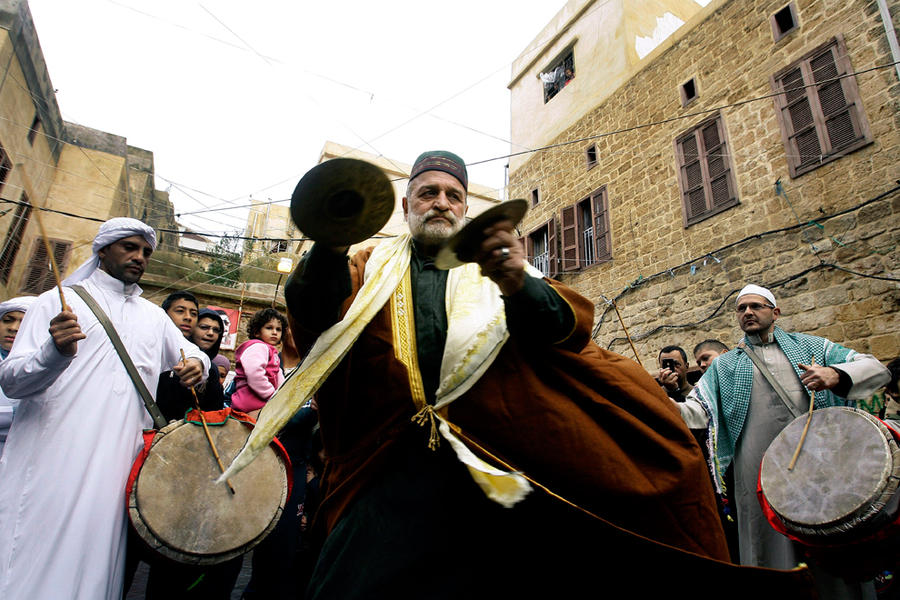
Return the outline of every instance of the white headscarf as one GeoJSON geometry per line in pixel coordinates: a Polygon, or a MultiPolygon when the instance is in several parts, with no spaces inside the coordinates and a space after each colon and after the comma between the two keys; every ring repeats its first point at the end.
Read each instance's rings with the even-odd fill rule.
{"type": "Polygon", "coordinates": [[[37,298],[34,296],[23,296],[10,299],[4,302],[0,303],[0,319],[6,314],[10,312],[20,311],[21,312],[26,312],[37,298]]]}
{"type": "Polygon", "coordinates": [[[773,307],[777,306],[775,298],[771,291],[766,288],[753,284],[748,284],[739,292],[736,301],[737,304],[741,297],[750,294],[759,295],[769,300],[773,307]]]}
{"type": "Polygon", "coordinates": [[[62,281],[62,285],[71,286],[90,277],[100,264],[99,250],[123,238],[139,235],[143,236],[154,251],[157,244],[155,232],[151,227],[136,219],[125,217],[116,217],[105,222],[101,225],[92,245],[93,256],[80,266],[68,277],[62,281]]]}

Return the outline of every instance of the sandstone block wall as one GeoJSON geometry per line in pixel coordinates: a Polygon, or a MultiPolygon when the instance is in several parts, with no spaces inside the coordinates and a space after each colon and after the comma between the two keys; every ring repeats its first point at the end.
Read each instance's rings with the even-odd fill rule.
{"type": "MultiPolygon", "coordinates": [[[[893,62],[875,1],[796,0],[799,28],[775,43],[769,17],[785,5],[784,0],[734,0],[727,2],[641,70],[619,90],[573,126],[559,133],[555,143],[578,141],[534,152],[525,165],[510,174],[510,197],[530,197],[530,190],[540,188],[541,200],[528,214],[521,227],[524,234],[552,218],[559,224],[559,212],[605,185],[608,195],[613,259],[558,276],[597,305],[595,339],[600,345],[631,356],[622,328],[605,300],[614,298],[646,368],[655,368],[658,349],[673,342],[689,351],[702,339],[715,337],[732,346],[741,338],[733,311],[734,293],[749,281],[773,288],[784,314],[779,323],[790,329],[822,335],[886,361],[900,354],[900,284],[898,280],[900,201],[900,87],[894,67],[878,68],[893,62]],[[843,36],[874,141],[861,149],[794,179],[790,178],[769,77],[837,35],[843,36]],[[716,113],[722,117],[740,204],[685,229],[673,140],[716,113]],[[699,98],[682,108],[678,87],[694,77],[699,98]],[[598,165],[588,170],[584,150],[595,143],[598,165]]],[[[892,5],[895,28],[900,20],[900,7],[892,5]]]]}

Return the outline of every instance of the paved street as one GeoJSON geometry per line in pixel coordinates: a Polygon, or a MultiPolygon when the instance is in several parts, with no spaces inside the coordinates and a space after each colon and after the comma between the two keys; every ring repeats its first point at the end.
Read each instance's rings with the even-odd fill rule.
{"type": "MultiPolygon", "coordinates": [[[[135,575],[134,580],[125,600],[143,600],[146,587],[149,569],[147,563],[141,562],[135,575]]],[[[231,596],[231,600],[240,600],[241,595],[250,578],[251,553],[245,554],[242,568],[231,596]]]]}

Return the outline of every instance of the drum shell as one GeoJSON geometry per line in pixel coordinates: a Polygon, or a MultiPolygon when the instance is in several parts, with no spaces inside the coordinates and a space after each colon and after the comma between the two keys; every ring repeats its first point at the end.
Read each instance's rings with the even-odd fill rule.
{"type": "MultiPolygon", "coordinates": [[[[270,533],[279,520],[290,492],[290,463],[286,453],[277,440],[249,467],[230,480],[235,492],[233,496],[225,484],[214,483],[221,473],[207,441],[197,411],[191,411],[182,422],[174,422],[158,431],[145,436],[145,449],[136,459],[126,491],[129,517],[136,532],[150,549],[164,558],[191,565],[211,565],[221,563],[248,552],[270,533]]],[[[224,465],[228,465],[242,448],[253,427],[252,418],[240,412],[225,409],[206,413],[209,431],[224,465]]]]}
{"type": "Polygon", "coordinates": [[[795,469],[801,477],[804,469],[819,459],[822,472],[816,471],[820,479],[806,475],[810,482],[783,489],[772,483],[791,476],[786,469],[807,417],[803,415],[787,426],[766,451],[760,469],[757,492],[763,512],[773,528],[800,544],[808,555],[836,574],[857,579],[868,579],[897,558],[900,533],[900,490],[900,433],[868,413],[849,407],[832,407],[814,411],[806,441],[799,455],[795,469]],[[875,473],[866,482],[862,493],[857,489],[850,490],[846,513],[838,518],[833,512],[823,511],[822,519],[814,519],[788,505],[779,504],[777,497],[815,498],[830,495],[838,499],[842,493],[840,485],[853,486],[851,479],[836,466],[829,472],[830,460],[815,455],[818,434],[818,444],[830,443],[830,457],[864,455],[856,469],[875,473]],[[841,439],[845,434],[828,436],[835,431],[821,430],[822,419],[843,421],[864,419],[872,427],[862,426],[863,431],[879,432],[864,443],[851,439],[841,439]],[[822,481],[827,477],[832,487],[831,493],[823,493],[822,481]],[[877,453],[861,449],[868,444],[869,448],[880,448],[877,453]],[[879,461],[872,464],[873,454],[878,454],[879,461]]]}

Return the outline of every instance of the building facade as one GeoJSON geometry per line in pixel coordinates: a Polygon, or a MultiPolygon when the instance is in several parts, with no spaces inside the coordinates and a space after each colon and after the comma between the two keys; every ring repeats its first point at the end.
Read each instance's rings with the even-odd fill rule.
{"type": "Polygon", "coordinates": [[[166,194],[153,188],[153,160],[151,152],[128,146],[124,137],[67,122],[62,119],[28,6],[24,0],[0,0],[0,178],[0,293],[1,297],[38,294],[56,285],[47,250],[40,233],[39,220],[43,226],[53,255],[63,277],[91,256],[91,243],[101,221],[117,216],[134,216],[161,230],[159,235],[162,248],[176,245],[174,213],[166,194]]]}
{"type": "Polygon", "coordinates": [[[588,296],[596,305],[595,339],[600,345],[631,356],[626,330],[644,366],[654,371],[659,348],[675,343],[690,351],[701,339],[716,338],[732,347],[740,338],[733,309],[736,292],[747,282],[772,287],[782,309],[784,328],[824,336],[886,361],[900,355],[900,289],[898,276],[900,205],[900,81],[890,40],[896,37],[900,6],[880,0],[713,0],[703,7],[693,2],[643,2],[571,0],[514,63],[511,83],[512,147],[538,148],[510,162],[510,195],[530,198],[532,206],[521,228],[528,255],[538,267],[588,296]],[[548,95],[546,74],[563,65],[563,83],[548,95]],[[656,46],[641,58],[635,48],[643,38],[656,46]]]}

